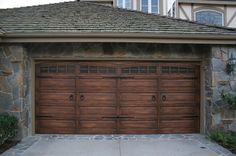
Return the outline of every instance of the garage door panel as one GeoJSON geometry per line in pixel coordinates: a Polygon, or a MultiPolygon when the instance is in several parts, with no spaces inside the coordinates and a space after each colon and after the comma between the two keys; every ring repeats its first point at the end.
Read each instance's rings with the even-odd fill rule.
{"type": "Polygon", "coordinates": [[[114,79],[103,79],[97,78],[99,79],[81,79],[77,80],[78,89],[76,89],[80,92],[116,92],[116,80],[114,79]]]}
{"type": "Polygon", "coordinates": [[[38,97],[39,101],[42,105],[47,104],[53,104],[55,103],[61,105],[59,104],[64,105],[73,105],[75,102],[75,94],[73,93],[55,93],[57,92],[53,93],[42,92],[38,94],[38,97]]]}
{"type": "Polygon", "coordinates": [[[158,130],[156,129],[120,129],[120,132],[118,133],[123,134],[157,134],[158,132],[158,130]]]}
{"type": "Polygon", "coordinates": [[[126,92],[130,93],[135,92],[156,92],[157,88],[157,80],[140,79],[121,79],[120,82],[120,92],[126,92]]]}
{"type": "Polygon", "coordinates": [[[157,108],[155,107],[121,107],[120,110],[120,114],[122,115],[137,116],[141,116],[139,115],[146,116],[155,116],[157,113],[157,108]]]}
{"type": "Polygon", "coordinates": [[[153,121],[157,120],[157,115],[148,115],[150,116],[144,115],[121,115],[120,114],[121,118],[120,120],[125,121],[153,121]]]}
{"type": "Polygon", "coordinates": [[[92,129],[96,128],[101,129],[116,129],[116,121],[112,120],[114,121],[80,121],[80,129],[92,129]]]}
{"type": "Polygon", "coordinates": [[[76,129],[76,124],[74,120],[55,120],[45,119],[41,119],[37,121],[39,122],[38,123],[40,127],[39,130],[40,133],[56,133],[60,134],[71,133],[75,133],[76,129]]]}
{"type": "Polygon", "coordinates": [[[47,78],[43,78],[45,79],[39,79],[39,85],[40,90],[52,90],[56,92],[58,92],[62,91],[62,92],[66,90],[68,91],[72,91],[73,92],[75,88],[75,79],[59,79],[55,78],[53,79],[47,78]]]}
{"type": "Polygon", "coordinates": [[[199,108],[200,102],[199,75],[197,67],[191,63],[169,63],[114,61],[87,62],[81,61],[79,62],[67,62],[63,63],[59,62],[45,63],[36,66],[36,132],[41,133],[53,133],[104,134],[145,134],[168,133],[194,133],[199,131],[199,108]]]}
{"type": "Polygon", "coordinates": [[[193,106],[191,107],[161,107],[160,109],[160,113],[163,115],[190,115],[197,114],[198,111],[197,110],[199,109],[193,106]]]}
{"type": "Polygon", "coordinates": [[[187,127],[181,128],[174,128],[170,127],[172,128],[160,128],[158,132],[162,134],[171,134],[175,133],[173,134],[179,133],[183,134],[184,133],[197,133],[200,131],[196,130],[197,129],[192,127],[190,128],[185,128],[187,127]]]}
{"type": "Polygon", "coordinates": [[[185,119],[181,118],[177,119],[179,118],[174,118],[170,119],[161,119],[160,122],[160,130],[163,132],[167,132],[168,134],[168,132],[172,133],[175,132],[177,133],[186,132],[184,133],[189,132],[198,132],[197,127],[199,123],[198,124],[198,119],[194,118],[185,119]]]}
{"type": "Polygon", "coordinates": [[[171,93],[165,92],[167,93],[161,93],[161,99],[163,104],[168,103],[191,103],[195,102],[195,100],[196,98],[194,93],[171,93]]]}
{"type": "Polygon", "coordinates": [[[155,121],[122,121],[121,119],[120,124],[120,129],[143,129],[143,130],[147,129],[145,130],[149,129],[153,129],[157,128],[157,121],[153,120],[155,121]]]}
{"type": "Polygon", "coordinates": [[[40,115],[44,116],[44,115],[48,116],[47,115],[55,117],[74,117],[75,115],[75,108],[74,106],[70,107],[60,106],[62,107],[58,106],[53,105],[49,106],[40,106],[38,112],[39,110],[40,115]]]}
{"type": "Polygon", "coordinates": [[[154,93],[121,93],[120,96],[120,100],[122,105],[122,102],[131,101],[129,102],[134,102],[138,101],[138,102],[142,101],[146,102],[150,102],[150,104],[155,104],[156,102],[156,94],[154,93]]]}
{"type": "Polygon", "coordinates": [[[161,79],[160,82],[160,88],[161,90],[165,90],[170,91],[170,90],[177,91],[195,91],[196,87],[195,84],[195,80],[193,79],[185,80],[187,79],[161,79]]]}
{"type": "Polygon", "coordinates": [[[76,133],[76,129],[72,129],[67,127],[65,129],[64,127],[62,128],[47,127],[45,128],[39,128],[41,129],[37,130],[37,133],[44,134],[74,134],[76,133]]]}
{"type": "Polygon", "coordinates": [[[94,135],[101,134],[117,134],[117,130],[115,129],[108,129],[102,128],[100,129],[79,129],[77,132],[77,133],[82,134],[90,134],[88,135],[92,134],[96,134],[94,135]]]}
{"type": "Polygon", "coordinates": [[[109,116],[108,115],[112,116],[112,115],[116,114],[116,107],[80,107],[78,111],[78,114],[81,116],[103,116],[101,117],[105,116],[109,116]]]}
{"type": "Polygon", "coordinates": [[[96,106],[94,107],[103,106],[115,106],[116,104],[116,94],[112,93],[81,93],[76,97],[78,98],[77,101],[79,101],[79,106],[96,106]]]}
{"type": "Polygon", "coordinates": [[[120,106],[123,107],[123,106],[126,107],[124,106],[131,107],[156,107],[157,105],[157,103],[156,102],[144,101],[120,101],[120,106]]]}

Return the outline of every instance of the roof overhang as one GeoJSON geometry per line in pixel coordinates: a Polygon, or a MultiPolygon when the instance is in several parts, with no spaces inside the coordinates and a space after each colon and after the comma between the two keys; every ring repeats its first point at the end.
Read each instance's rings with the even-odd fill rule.
{"type": "Polygon", "coordinates": [[[0,42],[5,43],[37,43],[68,42],[119,42],[128,43],[126,42],[135,43],[155,43],[188,44],[236,44],[236,34],[232,35],[232,34],[217,35],[213,34],[194,34],[196,33],[190,34],[177,34],[156,33],[147,32],[145,33],[106,33],[91,33],[93,32],[85,33],[70,33],[66,32],[64,33],[8,33],[3,35],[0,42]]]}
{"type": "Polygon", "coordinates": [[[220,5],[236,5],[236,1],[231,1],[223,0],[225,1],[210,0],[178,0],[178,3],[190,3],[201,4],[205,4],[220,5]]]}

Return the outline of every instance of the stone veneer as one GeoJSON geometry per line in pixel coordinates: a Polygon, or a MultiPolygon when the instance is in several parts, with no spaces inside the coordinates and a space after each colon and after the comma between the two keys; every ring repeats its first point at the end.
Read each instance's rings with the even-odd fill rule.
{"type": "Polygon", "coordinates": [[[236,91],[236,67],[234,72],[231,74],[227,74],[226,71],[226,67],[227,61],[232,55],[235,59],[236,57],[236,46],[230,47],[218,46],[216,46],[212,48],[212,56],[211,60],[212,68],[212,96],[211,101],[212,103],[211,108],[212,122],[211,126],[214,128],[215,127],[221,127],[236,132],[236,110],[232,110],[227,104],[223,102],[221,98],[221,93],[223,89],[226,92],[230,92],[235,93],[236,91]]]}
{"type": "Polygon", "coordinates": [[[28,121],[29,117],[28,117],[30,106],[29,108],[30,103],[27,103],[26,100],[27,96],[29,93],[27,89],[30,86],[28,86],[25,78],[29,76],[26,72],[26,53],[24,49],[21,45],[13,45],[9,46],[7,45],[3,45],[5,46],[0,46],[0,113],[3,112],[7,112],[14,115],[18,118],[19,122],[20,129],[19,133],[19,137],[26,136],[28,135],[29,122],[28,121]]]}
{"type": "Polygon", "coordinates": [[[201,87],[202,91],[201,118],[201,132],[204,133],[216,126],[223,126],[233,130],[235,119],[232,114],[229,121],[228,112],[232,112],[220,99],[220,91],[224,88],[228,90],[236,89],[236,76],[233,75],[229,76],[225,73],[225,66],[229,53],[234,53],[236,58],[236,47],[229,47],[225,46],[223,47],[215,46],[193,45],[145,44],[123,43],[112,43],[108,44],[96,43],[62,43],[58,44],[54,43],[36,43],[34,44],[4,44],[0,45],[0,112],[8,112],[17,116],[20,122],[20,131],[19,136],[23,137],[28,136],[33,134],[34,114],[33,98],[34,88],[33,84],[34,80],[34,61],[41,59],[47,59],[84,60],[88,59],[111,60],[157,60],[155,61],[166,60],[193,61],[201,61],[202,81],[201,87]]]}

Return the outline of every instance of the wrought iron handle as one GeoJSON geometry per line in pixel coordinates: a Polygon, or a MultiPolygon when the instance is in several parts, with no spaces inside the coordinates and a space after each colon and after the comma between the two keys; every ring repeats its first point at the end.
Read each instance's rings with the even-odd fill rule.
{"type": "Polygon", "coordinates": [[[166,101],[166,96],[164,94],[162,97],[162,101],[166,101]]]}
{"type": "Polygon", "coordinates": [[[80,99],[82,102],[85,98],[84,95],[80,95],[80,99]]]}
{"type": "Polygon", "coordinates": [[[69,96],[69,100],[72,101],[73,101],[74,97],[73,93],[72,95],[69,96]]]}
{"type": "Polygon", "coordinates": [[[154,94],[152,97],[152,101],[156,101],[156,96],[154,94]]]}

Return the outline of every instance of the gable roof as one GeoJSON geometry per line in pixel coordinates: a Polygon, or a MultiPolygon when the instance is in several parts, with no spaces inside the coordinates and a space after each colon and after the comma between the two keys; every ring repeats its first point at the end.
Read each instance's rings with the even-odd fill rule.
{"type": "Polygon", "coordinates": [[[0,28],[4,29],[6,37],[14,37],[18,35],[25,36],[29,35],[48,36],[57,35],[61,36],[65,35],[86,34],[115,34],[119,35],[123,34],[127,35],[144,34],[152,36],[154,35],[161,36],[186,36],[191,37],[200,35],[207,36],[227,36],[236,38],[236,31],[232,29],[201,24],[179,19],[177,19],[134,11],[95,4],[89,2],[85,2],[71,1],[73,2],[68,2],[44,5],[9,9],[0,9],[0,28]]]}

